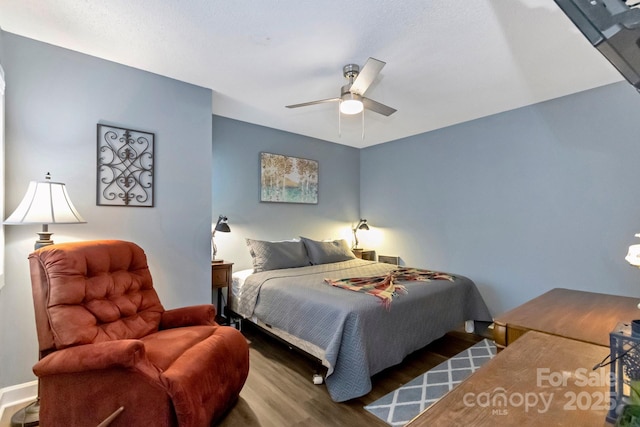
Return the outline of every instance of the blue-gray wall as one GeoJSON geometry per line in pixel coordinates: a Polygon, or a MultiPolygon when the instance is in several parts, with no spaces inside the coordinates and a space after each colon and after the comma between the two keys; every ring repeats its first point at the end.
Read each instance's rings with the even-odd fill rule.
{"type": "Polygon", "coordinates": [[[0,27],[0,64],[2,64],[3,59],[4,55],[3,40],[4,36],[4,32],[0,27]]]}
{"type": "Polygon", "coordinates": [[[354,148],[217,116],[213,117],[213,204],[212,216],[215,221],[221,213],[229,218],[230,233],[216,233],[216,242],[218,249],[218,258],[234,262],[234,271],[251,267],[251,258],[245,244],[245,238],[264,240],[281,240],[302,236],[319,239],[344,237],[350,239],[350,228],[359,217],[359,150],[354,148]],[[260,152],[266,152],[315,160],[319,162],[319,204],[260,203],[260,152]]]}
{"type": "Polygon", "coordinates": [[[407,265],[435,268],[466,275],[478,284],[494,316],[552,288],[561,287],[640,297],[640,271],[623,261],[628,245],[640,242],[633,234],[640,232],[640,122],[633,117],[640,108],[640,95],[627,83],[619,83],[404,139],[363,149],[361,153],[361,213],[386,231],[379,251],[401,257],[407,265]]]}
{"type": "MultiPolygon", "coordinates": [[[[6,217],[20,202],[30,180],[42,179],[48,171],[54,179],[65,183],[71,199],[88,224],[79,225],[51,225],[55,242],[110,238],[131,240],[141,245],[146,251],[157,291],[166,308],[209,302],[211,297],[210,282],[211,167],[212,91],[206,89],[21,37],[6,32],[2,34],[3,50],[2,64],[6,73],[6,217]],[[96,126],[98,122],[147,131],[155,133],[155,208],[96,207],[96,126]]],[[[0,292],[0,387],[22,383],[34,379],[31,368],[37,359],[37,345],[27,257],[32,250],[39,226],[13,226],[6,226],[6,284],[0,292]]]]}

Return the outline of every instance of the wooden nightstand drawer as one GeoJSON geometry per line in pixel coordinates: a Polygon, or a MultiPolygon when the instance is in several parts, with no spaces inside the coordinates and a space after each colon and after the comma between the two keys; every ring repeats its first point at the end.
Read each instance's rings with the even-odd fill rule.
{"type": "Polygon", "coordinates": [[[223,263],[220,268],[212,267],[212,288],[223,288],[229,286],[230,281],[231,277],[231,269],[229,264],[227,269],[223,263]]]}

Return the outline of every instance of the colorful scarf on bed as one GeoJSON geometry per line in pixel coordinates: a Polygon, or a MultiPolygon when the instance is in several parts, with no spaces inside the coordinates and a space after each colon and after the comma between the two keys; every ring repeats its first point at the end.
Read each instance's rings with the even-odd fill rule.
{"type": "Polygon", "coordinates": [[[389,310],[393,298],[399,295],[407,294],[407,290],[405,286],[394,283],[400,281],[420,281],[427,282],[433,280],[446,280],[453,281],[453,276],[445,273],[413,268],[401,267],[381,276],[363,277],[336,279],[332,279],[324,278],[325,282],[333,286],[353,291],[366,293],[374,296],[380,299],[383,306],[389,310]]]}

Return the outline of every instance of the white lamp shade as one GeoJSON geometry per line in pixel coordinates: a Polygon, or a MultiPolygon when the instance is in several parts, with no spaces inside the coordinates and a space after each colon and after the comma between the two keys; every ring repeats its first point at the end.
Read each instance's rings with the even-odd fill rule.
{"type": "Polygon", "coordinates": [[[87,222],[81,216],[75,208],[68,195],[64,183],[47,181],[31,181],[26,194],[20,204],[10,216],[6,219],[5,224],[62,224],[83,223],[87,222]]]}
{"type": "Polygon", "coordinates": [[[637,267],[640,267],[640,244],[635,244],[637,245],[631,245],[629,248],[627,256],[625,258],[626,261],[630,264],[637,267]]]}

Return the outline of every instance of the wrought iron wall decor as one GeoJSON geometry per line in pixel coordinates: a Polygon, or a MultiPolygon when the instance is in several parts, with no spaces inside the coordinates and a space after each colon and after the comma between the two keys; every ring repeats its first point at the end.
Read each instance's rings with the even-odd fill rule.
{"type": "Polygon", "coordinates": [[[154,207],[154,134],[145,132],[98,124],[97,129],[97,205],[114,206],[154,207]]]}

